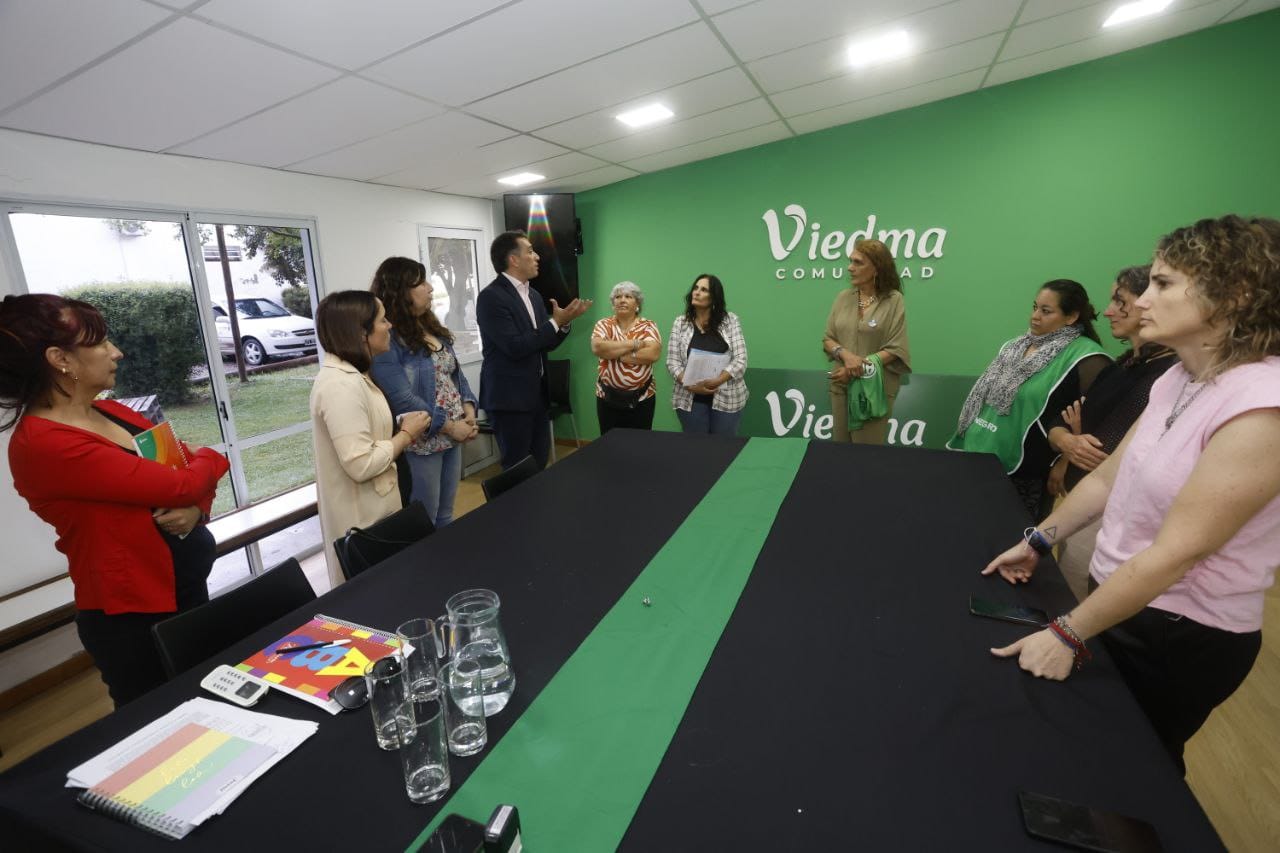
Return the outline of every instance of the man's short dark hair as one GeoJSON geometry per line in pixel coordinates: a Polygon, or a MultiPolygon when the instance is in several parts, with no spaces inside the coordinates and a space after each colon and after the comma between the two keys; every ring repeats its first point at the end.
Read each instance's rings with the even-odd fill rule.
{"type": "Polygon", "coordinates": [[[527,239],[527,233],[521,230],[503,232],[491,244],[490,254],[491,260],[496,272],[500,273],[507,272],[509,257],[519,250],[519,242],[521,238],[527,239]]]}

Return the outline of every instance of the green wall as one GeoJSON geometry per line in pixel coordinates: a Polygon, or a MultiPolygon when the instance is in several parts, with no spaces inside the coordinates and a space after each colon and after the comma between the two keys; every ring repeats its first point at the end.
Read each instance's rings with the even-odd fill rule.
{"type": "MultiPolygon", "coordinates": [[[[1280,10],[1122,54],[923,106],[635,178],[577,196],[586,252],[579,262],[583,294],[598,301],[556,355],[575,360],[574,400],[583,437],[597,436],[589,323],[608,313],[607,294],[617,280],[634,280],[646,293],[645,315],[657,321],[665,338],[696,273],[713,272],[724,280],[729,308],[741,317],[753,367],[825,371],[818,343],[832,299],[847,282],[830,278],[843,261],[809,261],[807,234],[786,261],[775,261],[762,215],[775,209],[785,242],[795,229],[782,209],[799,203],[823,233],[864,228],[871,213],[883,228],[947,229],[940,258],[898,258],[913,273],[905,288],[914,367],[916,373],[977,375],[1002,342],[1022,332],[1039,282],[1065,276],[1084,282],[1101,312],[1115,270],[1147,261],[1160,234],[1198,218],[1233,212],[1280,216],[1280,116],[1273,93],[1280,90],[1280,10]],[[776,280],[776,269],[825,267],[827,279],[776,280]],[[933,267],[932,278],[921,279],[922,264],[933,267]]],[[[660,363],[657,429],[679,428],[670,408],[670,380],[660,363]]],[[[1099,334],[1116,352],[1103,320],[1099,334]]],[[[754,405],[767,389],[753,387],[754,405]]]]}

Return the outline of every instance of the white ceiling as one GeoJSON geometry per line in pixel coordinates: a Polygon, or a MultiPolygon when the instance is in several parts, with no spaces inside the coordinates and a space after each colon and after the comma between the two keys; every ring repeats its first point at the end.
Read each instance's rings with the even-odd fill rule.
{"type": "Polygon", "coordinates": [[[526,0],[10,0],[0,0],[0,127],[157,152],[202,157],[398,186],[485,197],[503,193],[495,178],[520,170],[544,174],[547,180],[524,189],[579,191],[654,171],[1035,75],[1275,8],[1280,0],[1178,0],[1161,16],[1103,32],[1099,26],[1120,0],[526,0]],[[850,41],[905,28],[919,45],[912,57],[852,73],[842,63],[850,41]],[[677,113],[664,125],[633,132],[613,118],[618,112],[659,100],[677,113]]]}

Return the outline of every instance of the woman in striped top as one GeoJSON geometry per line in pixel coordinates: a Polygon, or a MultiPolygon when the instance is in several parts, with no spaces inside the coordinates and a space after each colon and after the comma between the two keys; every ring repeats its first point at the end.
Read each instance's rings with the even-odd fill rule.
{"type": "Polygon", "coordinates": [[[655,408],[655,389],[651,366],[661,356],[661,339],[659,330],[653,322],[640,316],[644,298],[639,286],[624,280],[613,287],[610,297],[615,316],[600,319],[592,331],[591,350],[599,359],[599,372],[596,390],[598,418],[601,436],[616,426],[648,430],[652,427],[655,408]]]}

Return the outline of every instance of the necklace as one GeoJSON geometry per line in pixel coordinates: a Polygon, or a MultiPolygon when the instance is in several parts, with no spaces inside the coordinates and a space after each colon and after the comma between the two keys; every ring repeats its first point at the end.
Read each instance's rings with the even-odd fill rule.
{"type": "Polygon", "coordinates": [[[859,292],[858,303],[860,309],[865,311],[871,304],[875,302],[877,297],[874,294],[864,300],[859,292]]]}
{"type": "Polygon", "coordinates": [[[1207,386],[1207,383],[1199,386],[1184,402],[1183,398],[1193,378],[1189,376],[1185,382],[1173,407],[1170,414],[1165,420],[1165,427],[1162,436],[1168,432],[1176,420],[1194,401],[1207,386]]]}

